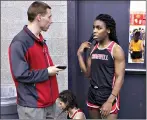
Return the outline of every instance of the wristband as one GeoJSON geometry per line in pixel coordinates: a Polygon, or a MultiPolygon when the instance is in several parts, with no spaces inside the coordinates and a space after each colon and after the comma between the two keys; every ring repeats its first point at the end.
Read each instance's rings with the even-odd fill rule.
{"type": "Polygon", "coordinates": [[[111,93],[111,95],[113,95],[116,99],[117,96],[111,93]]]}

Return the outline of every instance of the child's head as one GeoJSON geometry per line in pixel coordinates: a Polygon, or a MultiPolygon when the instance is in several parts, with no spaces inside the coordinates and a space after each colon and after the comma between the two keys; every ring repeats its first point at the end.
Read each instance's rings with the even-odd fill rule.
{"type": "Polygon", "coordinates": [[[138,31],[136,32],[135,32],[134,36],[134,40],[138,41],[140,36],[140,32],[138,31]]]}
{"type": "Polygon", "coordinates": [[[77,104],[75,95],[69,90],[66,90],[62,91],[59,95],[59,99],[58,97],[59,103],[59,107],[63,110],[65,111],[69,109],[70,108],[71,109],[75,107],[77,108],[78,107],[77,104]]]}

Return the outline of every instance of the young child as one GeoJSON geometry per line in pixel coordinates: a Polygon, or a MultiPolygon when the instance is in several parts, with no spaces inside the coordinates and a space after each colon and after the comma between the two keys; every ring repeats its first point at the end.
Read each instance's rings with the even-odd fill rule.
{"type": "Polygon", "coordinates": [[[140,62],[138,63],[142,62],[142,55],[144,52],[143,40],[139,39],[140,33],[138,30],[134,35],[134,38],[130,41],[129,48],[130,52],[131,50],[131,54],[132,62],[140,62]]]}
{"type": "Polygon", "coordinates": [[[59,104],[59,106],[63,111],[59,114],[57,118],[64,112],[68,113],[67,114],[67,119],[86,119],[85,114],[81,111],[83,110],[79,109],[77,104],[75,95],[69,90],[65,90],[63,91],[59,94],[59,98],[57,100],[59,104]]]}

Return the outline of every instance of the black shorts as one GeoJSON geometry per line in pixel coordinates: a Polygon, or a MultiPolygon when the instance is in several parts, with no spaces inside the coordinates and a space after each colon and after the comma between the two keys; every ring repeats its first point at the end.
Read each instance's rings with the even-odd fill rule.
{"type": "Polygon", "coordinates": [[[142,52],[140,51],[133,51],[131,54],[131,58],[134,59],[138,59],[142,58],[142,52]]]}
{"type": "Polygon", "coordinates": [[[88,102],[98,106],[101,106],[106,102],[110,95],[112,91],[112,89],[106,89],[102,88],[104,89],[100,88],[94,88],[94,86],[90,86],[92,87],[89,87],[88,96],[88,102]]]}

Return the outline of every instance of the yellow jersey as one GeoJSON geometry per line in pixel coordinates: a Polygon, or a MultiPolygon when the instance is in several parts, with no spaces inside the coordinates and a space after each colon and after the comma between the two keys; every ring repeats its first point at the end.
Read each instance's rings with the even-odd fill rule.
{"type": "Polygon", "coordinates": [[[136,43],[133,39],[132,41],[131,39],[130,44],[132,51],[141,51],[142,50],[141,45],[142,47],[142,42],[144,41],[140,40],[139,39],[136,43]]]}

